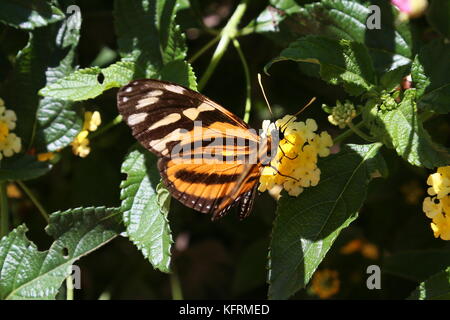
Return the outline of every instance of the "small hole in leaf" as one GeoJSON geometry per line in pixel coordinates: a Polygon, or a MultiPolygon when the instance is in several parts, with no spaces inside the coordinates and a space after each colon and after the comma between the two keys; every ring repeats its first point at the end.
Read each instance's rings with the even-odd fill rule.
{"type": "Polygon", "coordinates": [[[101,84],[103,84],[105,78],[103,74],[103,73],[100,72],[97,76],[97,81],[101,84]]]}
{"type": "Polygon", "coordinates": [[[69,252],[68,248],[64,247],[62,250],[62,253],[64,257],[68,257],[69,253],[69,252]]]}

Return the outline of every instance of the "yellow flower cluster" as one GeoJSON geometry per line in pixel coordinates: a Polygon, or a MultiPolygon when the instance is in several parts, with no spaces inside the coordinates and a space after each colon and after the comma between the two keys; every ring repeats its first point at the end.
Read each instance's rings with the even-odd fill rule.
{"type": "Polygon", "coordinates": [[[272,160],[269,166],[264,167],[259,181],[260,183],[258,190],[262,192],[282,186],[291,196],[297,196],[302,192],[304,188],[317,185],[320,179],[320,170],[317,166],[317,162],[318,156],[323,157],[327,156],[331,153],[329,149],[333,143],[330,135],[327,132],[315,133],[318,128],[314,119],[308,119],[304,122],[296,122],[294,117],[290,115],[286,116],[272,124],[267,120],[263,122],[263,132],[271,132],[270,127],[275,127],[283,132],[284,138],[279,143],[277,154],[272,160]]]}
{"type": "Polygon", "coordinates": [[[17,117],[14,111],[10,110],[7,110],[4,104],[4,102],[0,97],[0,159],[4,157],[11,157],[15,153],[20,152],[21,148],[21,138],[16,135],[16,134],[11,132],[16,126],[17,117]]]}
{"type": "Polygon", "coordinates": [[[340,287],[340,283],[339,276],[337,271],[328,269],[323,269],[325,270],[320,270],[316,271],[311,281],[311,286],[310,290],[316,295],[320,297],[321,299],[325,299],[329,298],[339,292],[340,287]]]}
{"type": "Polygon", "coordinates": [[[438,168],[437,172],[430,175],[426,183],[431,186],[428,190],[428,193],[431,197],[424,198],[423,206],[423,210],[428,218],[432,219],[431,227],[436,238],[440,237],[443,240],[450,240],[450,166],[438,168]]]}
{"type": "Polygon", "coordinates": [[[101,123],[101,117],[99,111],[93,112],[85,112],[84,119],[83,129],[77,136],[71,144],[73,153],[83,158],[87,156],[90,152],[89,139],[87,138],[89,133],[95,131],[101,123]]]}

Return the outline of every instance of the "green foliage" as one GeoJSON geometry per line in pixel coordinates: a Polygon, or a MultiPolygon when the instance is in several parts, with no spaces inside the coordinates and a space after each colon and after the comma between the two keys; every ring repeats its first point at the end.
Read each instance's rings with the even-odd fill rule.
{"type": "Polygon", "coordinates": [[[21,154],[2,160],[0,168],[0,181],[4,181],[25,180],[33,179],[41,176],[45,174],[51,170],[52,166],[49,162],[42,162],[36,161],[36,158],[30,155],[25,154],[21,154]]]}
{"type": "Polygon", "coordinates": [[[450,268],[447,268],[443,271],[439,272],[420,284],[418,288],[412,293],[409,299],[428,300],[446,300],[450,299],[450,268]]]}
{"type": "Polygon", "coordinates": [[[42,95],[50,97],[75,101],[85,100],[94,98],[111,88],[122,86],[132,80],[134,71],[134,64],[130,62],[119,62],[102,69],[103,68],[96,67],[78,70],[63,78],[47,86],[40,91],[42,95]]]}
{"type": "Polygon", "coordinates": [[[380,160],[379,150],[380,144],[370,145],[350,145],[346,147],[339,154],[325,158],[319,165],[321,169],[321,181],[318,187],[307,189],[297,198],[283,196],[278,207],[270,247],[269,297],[273,299],[283,299],[287,298],[306,285],[343,228],[345,228],[357,218],[357,214],[366,197],[368,183],[372,177],[379,176],[382,169],[378,167],[380,160]]]}
{"type": "Polygon", "coordinates": [[[415,100],[416,93],[414,89],[406,90],[403,100],[395,110],[380,113],[379,117],[385,127],[386,132],[394,147],[398,154],[410,163],[414,165],[430,168],[444,166],[450,163],[450,154],[447,149],[433,142],[428,134],[423,127],[423,125],[417,113],[417,108],[415,100]]]}
{"type": "Polygon", "coordinates": [[[122,165],[122,172],[127,174],[127,179],[121,183],[121,192],[123,219],[127,229],[127,235],[152,264],[156,268],[164,272],[169,272],[172,238],[169,223],[167,217],[169,211],[170,201],[169,193],[159,181],[159,173],[154,169],[156,166],[156,157],[141,147],[132,149],[122,165]]]}
{"type": "MultiPolygon", "coordinates": [[[[175,22],[176,1],[165,1],[161,0],[153,1],[139,1],[115,0],[115,17],[119,48],[119,52],[124,59],[135,62],[136,70],[134,76],[136,78],[144,77],[149,78],[160,78],[164,66],[173,61],[183,61],[186,56],[187,47],[186,49],[184,36],[175,22]]],[[[178,83],[188,86],[190,82],[187,77],[188,73],[185,73],[183,81],[178,83]]],[[[182,63],[186,65],[183,69],[187,68],[187,62],[182,63]]],[[[174,79],[163,79],[168,80],[176,81],[174,79]]]]}
{"type": "Polygon", "coordinates": [[[427,19],[429,23],[433,28],[444,36],[448,38],[450,37],[450,3],[447,1],[431,1],[431,2],[427,11],[427,19]]]}
{"type": "Polygon", "coordinates": [[[396,275],[411,280],[421,282],[444,269],[450,265],[450,249],[428,249],[426,250],[417,250],[403,251],[390,256],[384,260],[382,268],[383,272],[396,275]]]}
{"type": "Polygon", "coordinates": [[[446,44],[441,40],[436,40],[423,47],[416,57],[412,66],[412,78],[418,90],[418,104],[420,108],[439,113],[448,113],[450,110],[450,79],[447,72],[450,67],[450,44],[446,44]]]}
{"type": "Polygon", "coordinates": [[[17,134],[22,138],[24,145],[29,146],[37,139],[35,147],[41,151],[49,150],[53,151],[67,146],[75,137],[81,129],[81,118],[75,109],[75,105],[66,101],[47,98],[41,99],[36,92],[44,86],[55,82],[72,72],[75,58],[75,50],[79,40],[79,32],[81,25],[81,16],[79,12],[75,12],[67,19],[44,28],[35,29],[29,33],[29,40],[27,46],[19,52],[16,58],[16,67],[13,79],[8,88],[9,89],[5,98],[7,105],[13,106],[18,118],[23,120],[21,124],[17,129],[17,134]]]}
{"type": "Polygon", "coordinates": [[[294,1],[272,0],[271,4],[280,11],[277,15],[272,14],[272,21],[279,25],[277,36],[281,36],[282,39],[287,38],[291,42],[300,36],[309,35],[318,35],[337,40],[346,39],[366,45],[374,62],[375,69],[381,74],[411,63],[412,51],[412,34],[408,23],[395,21],[398,15],[396,10],[385,1],[375,1],[382,10],[381,19],[382,30],[367,30],[366,22],[371,13],[366,1],[335,0],[325,0],[301,6],[294,1]]]}
{"type": "Polygon", "coordinates": [[[28,240],[25,235],[27,228],[22,224],[8,235],[0,240],[0,273],[3,279],[0,283],[0,299],[54,299],[64,279],[71,274],[71,267],[75,261],[108,242],[118,235],[122,228],[120,223],[116,220],[118,209],[110,209],[104,208],[81,208],[73,209],[62,212],[56,212],[52,215],[46,232],[56,240],[46,252],[38,251],[35,245],[28,240]]]}
{"type": "Polygon", "coordinates": [[[333,84],[343,84],[347,92],[352,95],[358,95],[371,90],[375,83],[375,76],[371,59],[368,53],[367,48],[360,44],[349,40],[343,40],[337,41],[321,37],[309,36],[292,42],[289,47],[281,52],[280,56],[271,61],[266,67],[267,70],[273,63],[286,60],[301,62],[315,63],[320,65],[320,74],[323,79],[333,84]]]}
{"type": "Polygon", "coordinates": [[[30,30],[48,25],[57,21],[59,21],[65,18],[64,13],[58,8],[50,4],[44,0],[34,0],[33,2],[9,0],[5,0],[0,3],[0,21],[9,25],[26,30],[30,30]]]}

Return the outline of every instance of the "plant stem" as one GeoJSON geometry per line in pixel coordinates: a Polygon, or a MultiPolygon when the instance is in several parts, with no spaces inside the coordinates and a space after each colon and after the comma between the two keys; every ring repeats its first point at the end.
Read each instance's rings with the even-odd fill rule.
{"type": "Polygon", "coordinates": [[[31,191],[22,181],[18,180],[17,183],[23,190],[27,195],[36,207],[42,216],[46,221],[48,224],[49,220],[49,216],[48,214],[40,203],[35,196],[31,191]]]}
{"type": "Polygon", "coordinates": [[[89,135],[89,139],[93,140],[92,139],[104,133],[121,122],[122,121],[122,117],[121,115],[117,115],[113,120],[102,127],[98,130],[90,134],[89,135]]]}
{"type": "Polygon", "coordinates": [[[191,64],[202,55],[216,43],[221,39],[220,35],[217,35],[191,57],[188,61],[191,64]]]}
{"type": "Polygon", "coordinates": [[[237,51],[241,60],[243,67],[245,75],[246,83],[246,96],[245,111],[243,119],[243,121],[247,123],[249,122],[251,107],[251,81],[249,68],[245,57],[242,51],[239,43],[237,39],[233,38],[233,44],[237,51]]]}
{"type": "Polygon", "coordinates": [[[182,290],[181,288],[181,284],[179,280],[178,275],[175,269],[174,267],[170,275],[170,279],[172,295],[172,299],[175,300],[183,300],[182,290]]]}
{"type": "Polygon", "coordinates": [[[69,275],[66,279],[66,300],[74,300],[73,279],[72,275],[69,275]]]}
{"type": "Polygon", "coordinates": [[[223,29],[220,34],[220,40],[214,52],[209,65],[207,69],[203,75],[198,85],[199,91],[202,91],[215,69],[216,69],[217,65],[223,56],[229,44],[231,39],[235,37],[237,32],[237,27],[247,7],[248,0],[245,0],[239,4],[231,17],[228,22],[223,29]]]}
{"type": "MultiPolygon", "coordinates": [[[[363,139],[370,142],[374,142],[375,140],[375,139],[369,136],[360,130],[359,129],[357,126],[353,125],[353,124],[350,120],[347,124],[352,131],[353,131],[359,136],[363,139]]],[[[365,122],[360,122],[363,123],[365,122]]]]}
{"type": "MultiPolygon", "coordinates": [[[[333,144],[337,144],[342,142],[347,138],[353,134],[355,132],[351,129],[349,129],[347,130],[338,136],[334,139],[333,140],[333,144]]],[[[357,129],[363,125],[364,123],[364,121],[361,121],[361,122],[355,125],[353,125],[353,128],[357,128],[357,129]]]]}
{"type": "Polygon", "coordinates": [[[6,182],[2,182],[1,184],[0,182],[0,239],[5,236],[9,233],[9,218],[8,201],[6,193],[6,182]]]}

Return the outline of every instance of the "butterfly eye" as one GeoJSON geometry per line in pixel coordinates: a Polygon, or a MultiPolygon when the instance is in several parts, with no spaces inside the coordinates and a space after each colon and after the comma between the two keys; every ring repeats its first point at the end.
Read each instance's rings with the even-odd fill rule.
{"type": "Polygon", "coordinates": [[[279,139],[279,141],[283,140],[285,138],[285,134],[284,133],[286,129],[282,130],[281,127],[278,131],[279,139]]]}

